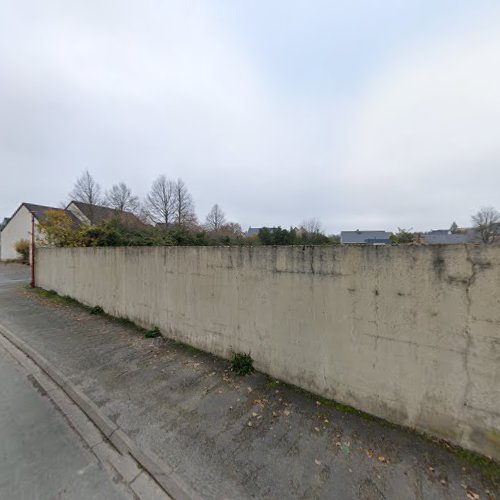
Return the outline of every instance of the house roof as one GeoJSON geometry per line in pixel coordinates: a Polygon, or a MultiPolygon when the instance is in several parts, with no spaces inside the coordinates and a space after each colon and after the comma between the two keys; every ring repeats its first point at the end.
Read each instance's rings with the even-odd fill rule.
{"type": "Polygon", "coordinates": [[[388,243],[391,233],[384,231],[363,231],[357,230],[355,231],[341,231],[341,243],[356,244],[373,244],[378,242],[381,243],[388,243]]]}
{"type": "Polygon", "coordinates": [[[74,215],[74,214],[67,210],[55,207],[46,206],[33,204],[29,203],[24,203],[20,206],[25,206],[30,212],[34,214],[35,218],[39,221],[46,216],[49,211],[63,212],[70,217],[74,226],[79,226],[80,222],[74,215]]]}
{"type": "Polygon", "coordinates": [[[260,234],[259,233],[259,231],[263,228],[257,228],[249,227],[248,231],[246,232],[246,236],[249,237],[260,234]]]}
{"type": "Polygon", "coordinates": [[[464,233],[466,234],[438,233],[433,232],[431,233],[423,235],[425,243],[430,245],[437,244],[458,244],[471,242],[474,238],[474,234],[464,233]]]}
{"type": "Polygon", "coordinates": [[[67,208],[71,205],[75,205],[85,216],[90,221],[91,225],[97,225],[117,217],[121,223],[130,228],[139,229],[145,228],[146,226],[137,216],[132,213],[98,205],[94,205],[78,201],[71,201],[67,208]]]}
{"type": "Polygon", "coordinates": [[[55,207],[40,205],[29,203],[22,203],[21,206],[25,206],[35,217],[38,220],[42,219],[46,215],[48,211],[62,211],[64,210],[56,207],[55,207]]]}
{"type": "Polygon", "coordinates": [[[72,222],[74,227],[78,227],[80,225],[80,221],[69,211],[60,208],[30,203],[22,202],[10,218],[5,218],[3,223],[0,227],[0,230],[3,230],[14,218],[21,208],[24,207],[33,214],[36,220],[39,221],[45,217],[49,211],[63,212],[67,214],[70,218],[72,222]]]}

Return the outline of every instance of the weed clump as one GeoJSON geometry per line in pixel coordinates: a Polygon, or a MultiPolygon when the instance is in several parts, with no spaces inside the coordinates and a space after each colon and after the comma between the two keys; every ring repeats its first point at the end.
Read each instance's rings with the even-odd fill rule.
{"type": "Polygon", "coordinates": [[[146,331],[144,335],[145,337],[146,338],[155,338],[160,336],[161,334],[159,329],[156,325],[152,330],[146,331]]]}
{"type": "Polygon", "coordinates": [[[237,374],[241,376],[246,375],[253,372],[254,370],[253,364],[253,360],[250,354],[244,353],[234,353],[231,362],[231,370],[237,374]]]}
{"type": "Polygon", "coordinates": [[[104,312],[103,308],[100,306],[95,306],[90,309],[90,314],[97,315],[103,314],[104,312]]]}

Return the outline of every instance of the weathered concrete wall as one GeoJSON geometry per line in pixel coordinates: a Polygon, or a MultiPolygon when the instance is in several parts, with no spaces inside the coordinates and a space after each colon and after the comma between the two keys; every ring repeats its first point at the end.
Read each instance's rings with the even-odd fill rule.
{"type": "Polygon", "coordinates": [[[500,247],[456,246],[425,247],[188,247],[41,249],[37,254],[37,279],[40,286],[75,298],[89,305],[101,305],[109,314],[127,317],[144,326],[158,325],[166,335],[227,358],[231,350],[251,352],[257,368],[275,377],[397,423],[421,429],[500,460],[500,247]]]}

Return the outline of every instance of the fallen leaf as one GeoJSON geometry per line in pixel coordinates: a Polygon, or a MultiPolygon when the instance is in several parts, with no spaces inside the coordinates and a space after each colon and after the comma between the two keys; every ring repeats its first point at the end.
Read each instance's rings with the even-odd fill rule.
{"type": "Polygon", "coordinates": [[[324,423],[328,424],[326,423],[329,423],[329,421],[330,420],[326,419],[325,418],[324,423]]]}
{"type": "Polygon", "coordinates": [[[384,455],[380,455],[379,454],[378,459],[380,462],[385,462],[386,460],[384,455]]]}
{"type": "Polygon", "coordinates": [[[468,489],[466,493],[467,493],[467,497],[472,500],[479,500],[480,498],[479,494],[470,489],[468,489]]]}
{"type": "Polygon", "coordinates": [[[247,389],[249,393],[253,391],[254,390],[250,387],[247,387],[247,389]]]}
{"type": "Polygon", "coordinates": [[[286,410],[283,411],[283,413],[285,416],[289,416],[290,415],[290,411],[286,409],[286,410]]]}
{"type": "Polygon", "coordinates": [[[274,417],[278,417],[278,413],[274,411],[272,413],[273,418],[274,417]]]}
{"type": "Polygon", "coordinates": [[[252,427],[252,422],[249,421],[247,424],[247,426],[252,427]]]}
{"type": "Polygon", "coordinates": [[[320,432],[320,429],[317,427],[316,427],[313,429],[317,432],[320,432]]]}
{"type": "Polygon", "coordinates": [[[317,465],[321,465],[321,461],[320,461],[317,459],[315,459],[316,466],[317,465]]]}
{"type": "Polygon", "coordinates": [[[257,417],[258,414],[256,412],[252,412],[252,416],[255,417],[257,417]]]}
{"type": "Polygon", "coordinates": [[[371,450],[366,450],[366,453],[369,458],[372,458],[373,454],[373,451],[371,450]]]}

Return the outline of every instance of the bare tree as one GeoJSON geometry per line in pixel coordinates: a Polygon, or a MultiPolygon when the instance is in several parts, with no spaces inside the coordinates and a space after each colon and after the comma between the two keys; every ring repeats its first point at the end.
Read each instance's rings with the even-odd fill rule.
{"type": "Polygon", "coordinates": [[[160,175],[153,183],[150,191],[146,198],[146,207],[150,218],[155,222],[165,224],[165,229],[169,229],[169,225],[174,222],[176,209],[175,196],[175,183],[167,179],[164,175],[160,175]]]}
{"type": "Polygon", "coordinates": [[[189,227],[196,224],[196,216],[194,210],[194,203],[192,197],[183,181],[179,178],[174,184],[174,221],[177,226],[189,227]]]}
{"type": "Polygon", "coordinates": [[[496,233],[496,224],[500,222],[500,213],[495,208],[490,206],[481,208],[476,214],[472,216],[472,222],[478,231],[482,241],[486,244],[493,243],[496,233]]]}
{"type": "Polygon", "coordinates": [[[101,188],[91,175],[88,170],[86,170],[76,181],[73,189],[70,193],[70,197],[72,200],[79,201],[93,205],[98,205],[101,201],[101,188]]]}
{"type": "Polygon", "coordinates": [[[305,231],[308,234],[319,234],[323,232],[322,227],[322,225],[320,219],[316,217],[315,217],[308,219],[304,220],[301,224],[301,229],[305,231]]]}
{"type": "Polygon", "coordinates": [[[105,201],[108,206],[117,210],[135,213],[139,211],[140,205],[138,197],[133,195],[131,190],[125,183],[121,182],[118,184],[113,185],[111,189],[106,192],[105,201]]]}
{"type": "Polygon", "coordinates": [[[220,230],[222,226],[226,224],[225,214],[221,209],[218,204],[215,204],[210,211],[206,218],[205,226],[208,231],[213,231],[215,232],[220,230]]]}

